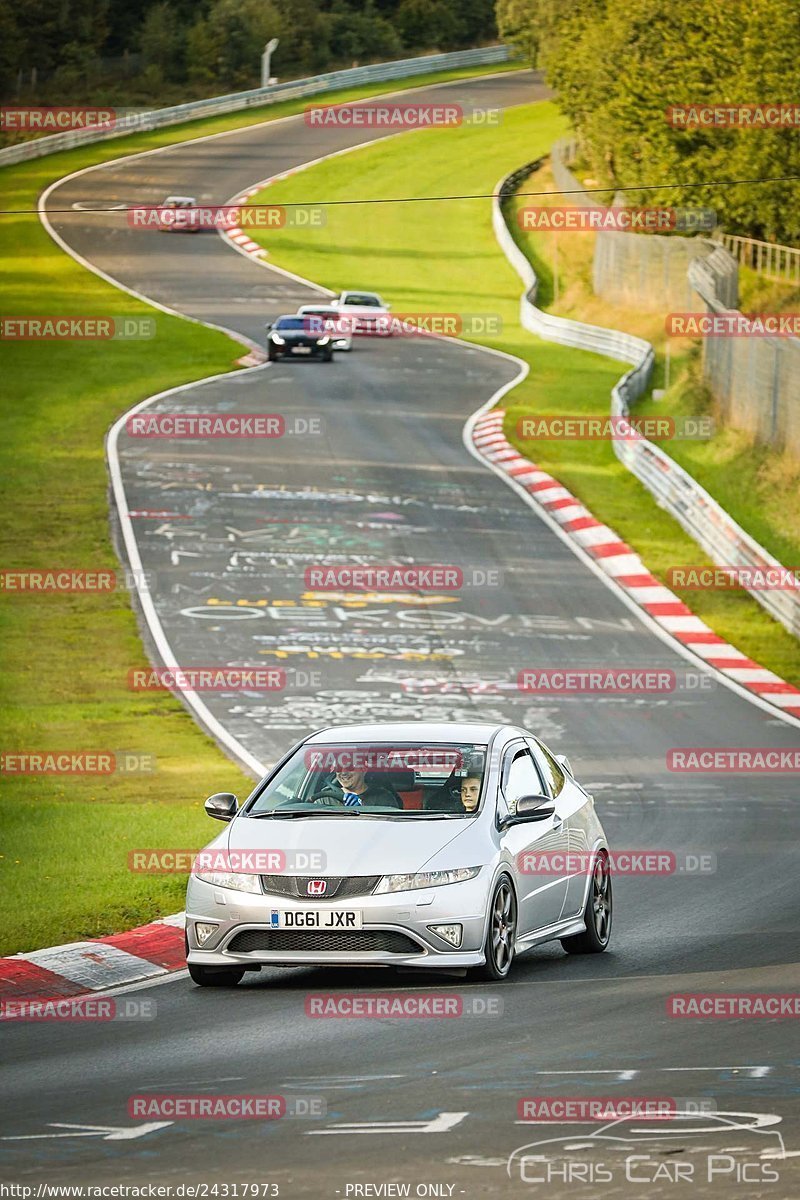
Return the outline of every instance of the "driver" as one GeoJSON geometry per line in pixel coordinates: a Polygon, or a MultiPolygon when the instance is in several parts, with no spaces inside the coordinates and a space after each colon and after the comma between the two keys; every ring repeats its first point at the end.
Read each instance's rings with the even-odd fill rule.
{"type": "Polygon", "coordinates": [[[367,773],[363,770],[346,769],[336,772],[335,779],[326,786],[319,798],[335,798],[346,807],[368,807],[373,806],[382,807],[401,808],[402,805],[395,793],[379,784],[367,781],[367,773]]]}
{"type": "Polygon", "coordinates": [[[460,793],[460,798],[463,808],[466,813],[474,813],[477,809],[479,800],[481,785],[481,775],[472,774],[464,777],[461,782],[460,793]]]}

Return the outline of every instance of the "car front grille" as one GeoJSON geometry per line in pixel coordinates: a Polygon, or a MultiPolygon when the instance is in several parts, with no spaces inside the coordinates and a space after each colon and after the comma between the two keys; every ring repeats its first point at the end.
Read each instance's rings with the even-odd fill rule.
{"type": "Polygon", "coordinates": [[[251,929],[236,933],[227,948],[230,953],[272,952],[333,953],[375,953],[404,955],[424,953],[422,948],[409,937],[400,932],[368,929],[334,932],[315,930],[295,930],[251,929]]]}
{"type": "Polygon", "coordinates": [[[334,899],[338,900],[368,895],[372,893],[381,877],[376,875],[367,877],[334,877],[314,876],[308,877],[277,875],[262,875],[261,880],[264,892],[270,895],[279,895],[295,899],[327,901],[334,899]],[[319,896],[309,896],[306,889],[309,882],[318,879],[324,879],[327,885],[324,894],[319,896]]]}

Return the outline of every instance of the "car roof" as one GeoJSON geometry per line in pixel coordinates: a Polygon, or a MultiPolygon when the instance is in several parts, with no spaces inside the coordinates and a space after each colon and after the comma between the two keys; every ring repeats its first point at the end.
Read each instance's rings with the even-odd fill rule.
{"type": "Polygon", "coordinates": [[[388,742],[422,742],[426,744],[444,742],[475,742],[488,743],[495,734],[505,729],[510,735],[524,732],[513,727],[493,723],[471,722],[420,722],[376,723],[333,726],[314,732],[307,741],[319,744],[338,744],[344,741],[353,741],[362,744],[373,744],[384,745],[388,742]]]}
{"type": "Polygon", "coordinates": [[[333,315],[337,315],[337,309],[329,304],[319,303],[321,304],[315,304],[301,305],[298,309],[296,315],[300,315],[306,312],[329,312],[333,315]]]}
{"type": "Polygon", "coordinates": [[[193,205],[196,203],[195,198],[191,196],[181,195],[168,195],[166,198],[164,203],[173,202],[187,202],[193,205]]]}
{"type": "Polygon", "coordinates": [[[345,296],[354,294],[374,297],[381,300],[380,294],[371,290],[356,288],[348,289],[341,292],[339,296],[345,296]]]}

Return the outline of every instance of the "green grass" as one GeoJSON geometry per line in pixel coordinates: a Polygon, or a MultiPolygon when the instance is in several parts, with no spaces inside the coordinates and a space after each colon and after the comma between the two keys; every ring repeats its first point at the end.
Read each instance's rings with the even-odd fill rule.
{"type": "MultiPolygon", "coordinates": [[[[202,811],[202,799],[217,789],[246,793],[250,785],[169,693],[132,694],[127,688],[127,671],[147,663],[127,593],[97,595],[7,594],[0,595],[0,636],[3,646],[0,690],[1,750],[137,750],[156,756],[153,774],[100,776],[2,776],[0,889],[13,918],[0,931],[0,954],[121,930],[180,908],[184,886],[180,877],[134,875],[127,871],[127,851],[139,847],[198,848],[216,832],[202,811]]],[[[139,399],[175,385],[232,369],[243,348],[222,334],[156,311],[156,337],[149,342],[3,342],[4,436],[0,444],[0,570],[23,570],[59,567],[114,570],[119,566],[110,542],[104,437],[112,422],[139,399]]],[[[154,311],[97,278],[59,250],[34,215],[16,214],[0,220],[0,256],[6,280],[5,315],[152,316],[154,311]]],[[[131,153],[302,111],[308,101],[297,101],[87,147],[2,170],[3,209],[33,211],[43,187],[69,171],[131,153]]],[[[414,80],[413,86],[479,72],[453,72],[414,80]]],[[[387,85],[335,94],[337,99],[381,92],[387,85]]]]}
{"type": "MultiPolygon", "coordinates": [[[[494,240],[488,199],[436,203],[331,206],[325,227],[310,238],[286,228],[265,235],[272,261],[334,289],[344,286],[372,288],[385,294],[397,311],[492,312],[503,319],[501,336],[474,339],[520,356],[531,364],[530,376],[505,398],[507,433],[520,449],[551,472],[634,547],[654,574],[665,581],[669,567],[709,562],[693,541],[617,460],[609,442],[529,442],[516,436],[517,421],[531,413],[608,414],[610,389],[626,367],[602,357],[536,341],[517,324],[520,282],[494,240]]],[[[542,103],[505,112],[501,131],[476,128],[425,131],[360,150],[319,165],[265,189],[252,202],[291,203],[319,196],[331,200],[352,198],[355,179],[361,199],[460,193],[487,194],[502,175],[546,152],[565,128],[553,105],[542,103]]],[[[775,521],[768,529],[752,481],[770,469],[766,457],[736,443],[737,435],[727,434],[711,443],[671,443],[669,447],[742,523],[789,563],[797,563],[797,540],[784,541],[775,521]]],[[[745,592],[692,592],[683,598],[711,627],[750,656],[794,682],[800,684],[800,645],[745,592]]],[[[590,296],[591,234],[560,235],[558,311],[621,328],[633,328],[663,346],[663,315],[626,313],[590,296]]],[[[693,351],[686,345],[673,354],[672,370],[694,382],[680,388],[680,404],[671,393],[652,412],[704,411],[707,400],[697,381],[693,351]]],[[[520,233],[520,239],[543,276],[543,304],[553,299],[552,247],[520,233]]],[[[531,187],[547,187],[547,176],[537,176],[531,187]]],[[[654,383],[661,384],[663,356],[654,383]]]]}

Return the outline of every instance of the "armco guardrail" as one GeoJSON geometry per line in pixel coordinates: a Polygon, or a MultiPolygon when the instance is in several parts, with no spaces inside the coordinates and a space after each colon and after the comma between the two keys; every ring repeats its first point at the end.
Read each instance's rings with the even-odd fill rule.
{"type": "MultiPolygon", "coordinates": [[[[611,415],[628,417],[632,405],[643,395],[649,385],[654,361],[653,346],[645,340],[617,331],[548,314],[536,306],[538,281],[535,270],[514,239],[505,218],[504,205],[522,181],[541,165],[540,159],[507,177],[496,186],[493,203],[493,227],[499,244],[526,286],[519,306],[522,327],[545,340],[598,353],[634,365],[611,390],[611,415]]],[[[611,441],[618,458],[652,493],[660,506],[670,513],[718,565],[762,568],[781,568],[781,564],[742,529],[696,481],[666,453],[641,435],[628,439],[611,441]]],[[[797,590],[775,591],[754,591],[750,594],[794,635],[800,637],[800,594],[797,590]]]]}
{"type": "Polygon", "coordinates": [[[0,150],[0,166],[13,164],[87,144],[136,132],[151,130],[196,119],[313,95],[323,92],[373,82],[386,82],[432,72],[469,67],[504,63],[512,59],[512,51],[508,46],[497,45],[487,47],[400,60],[337,71],[243,92],[205,99],[158,110],[123,115],[110,129],[82,129],[60,133],[20,143],[0,150]]]}

